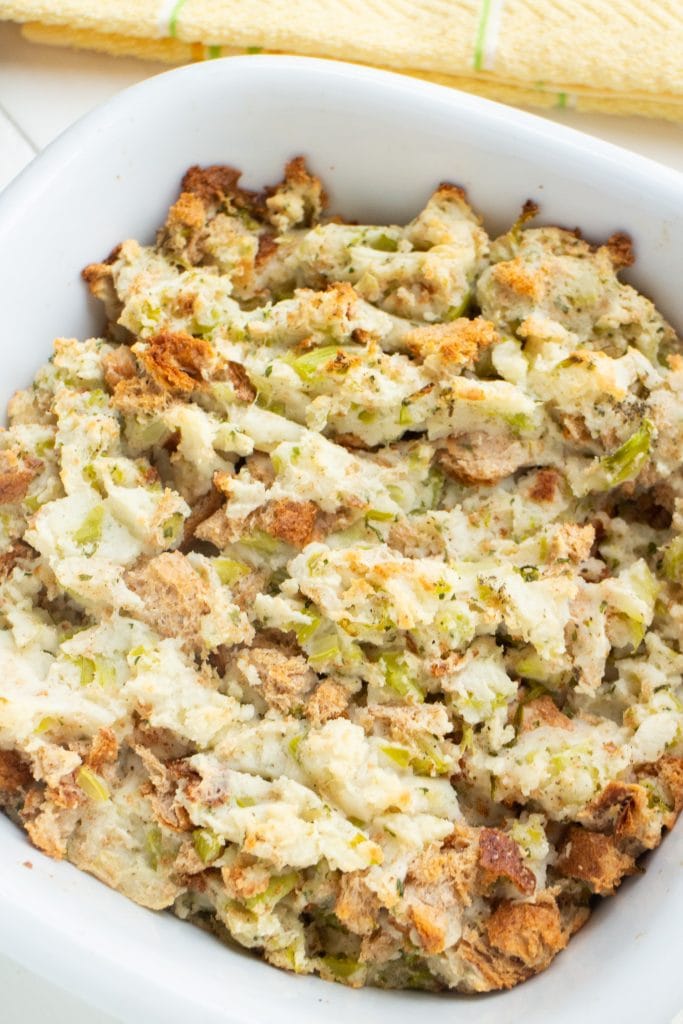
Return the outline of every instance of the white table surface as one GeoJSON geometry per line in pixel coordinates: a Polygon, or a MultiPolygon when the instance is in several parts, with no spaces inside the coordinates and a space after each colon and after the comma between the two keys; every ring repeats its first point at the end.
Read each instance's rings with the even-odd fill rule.
{"type": "MultiPolygon", "coordinates": [[[[159,64],[39,46],[24,42],[16,26],[0,23],[0,190],[13,179],[32,158],[63,130],[84,113],[122,89],[162,70],[159,64]]],[[[114,1024],[114,1018],[96,1011],[71,995],[43,981],[12,962],[0,958],[0,1019],[6,1024],[114,1024]]],[[[605,115],[583,115],[559,109],[549,115],[553,119],[631,149],[683,172],[683,126],[637,118],[615,118],[605,115]]]]}

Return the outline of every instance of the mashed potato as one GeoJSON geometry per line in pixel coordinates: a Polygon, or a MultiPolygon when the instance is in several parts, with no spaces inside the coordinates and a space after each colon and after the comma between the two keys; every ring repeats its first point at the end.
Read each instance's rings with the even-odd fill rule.
{"type": "Polygon", "coordinates": [[[598,248],[557,227],[528,227],[529,209],[507,234],[491,242],[460,188],[443,184],[406,227],[351,225],[326,217],[323,187],[299,158],[288,165],[283,183],[258,195],[239,188],[239,174],[228,167],[191,168],[154,246],[128,241],[83,274],[107,315],[102,339],[57,339],[53,358],[11,402],[8,428],[0,433],[0,802],[41,851],[71,861],[146,907],[167,908],[261,954],[273,965],[346,983],[480,992],[511,986],[544,969],[587,919],[594,896],[609,896],[674,822],[683,802],[683,475],[683,362],[674,332],[648,300],[618,278],[631,256],[627,239],[617,235],[598,248]]]}

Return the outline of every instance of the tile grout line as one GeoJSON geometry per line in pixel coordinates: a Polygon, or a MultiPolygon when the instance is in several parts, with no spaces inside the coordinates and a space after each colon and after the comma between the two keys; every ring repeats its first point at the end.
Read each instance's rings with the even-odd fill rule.
{"type": "Polygon", "coordinates": [[[31,149],[36,156],[40,151],[40,148],[30,137],[22,127],[7,110],[2,102],[0,100],[0,112],[17,132],[23,140],[31,149]]]}

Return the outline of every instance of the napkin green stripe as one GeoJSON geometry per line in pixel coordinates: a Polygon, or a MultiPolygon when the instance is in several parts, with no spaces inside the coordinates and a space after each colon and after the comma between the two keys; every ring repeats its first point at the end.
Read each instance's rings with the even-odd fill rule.
{"type": "Polygon", "coordinates": [[[171,12],[168,25],[168,32],[171,37],[176,37],[178,19],[182,9],[186,2],[186,0],[177,0],[171,12]]]}
{"type": "Polygon", "coordinates": [[[475,70],[482,70],[483,66],[484,52],[484,45],[491,9],[491,0],[483,0],[481,10],[475,43],[474,58],[474,66],[475,70]]]}

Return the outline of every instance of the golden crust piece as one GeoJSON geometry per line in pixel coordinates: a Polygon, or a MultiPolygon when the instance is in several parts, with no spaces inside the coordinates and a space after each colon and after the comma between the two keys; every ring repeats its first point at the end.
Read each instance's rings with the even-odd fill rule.
{"type": "Polygon", "coordinates": [[[201,617],[211,611],[208,586],[194,570],[185,556],[178,552],[167,552],[142,562],[125,573],[126,585],[143,600],[143,609],[134,613],[163,636],[182,638],[188,646],[199,647],[203,645],[200,633],[201,617]]]}
{"type": "Polygon", "coordinates": [[[256,861],[249,855],[239,854],[234,862],[221,868],[221,874],[223,882],[229,895],[240,900],[248,900],[263,894],[267,889],[270,879],[269,873],[266,867],[256,861]]]}
{"type": "Polygon", "coordinates": [[[99,772],[104,765],[112,763],[117,759],[119,747],[118,742],[114,733],[110,728],[102,727],[98,732],[94,738],[87,759],[88,766],[95,772],[99,772]]]}
{"type": "Polygon", "coordinates": [[[460,318],[451,322],[422,326],[410,331],[405,338],[405,342],[410,352],[416,357],[424,360],[431,356],[437,356],[440,365],[449,369],[459,370],[474,363],[482,351],[496,342],[499,336],[493,323],[481,317],[474,319],[460,318]]]}
{"type": "Polygon", "coordinates": [[[262,482],[266,488],[270,488],[274,482],[275,478],[275,471],[270,457],[266,452],[255,451],[245,459],[245,465],[251,476],[255,480],[262,482]]]}
{"type": "Polygon", "coordinates": [[[342,716],[345,712],[350,700],[350,694],[344,686],[331,680],[323,680],[308,698],[304,710],[305,717],[314,725],[318,727],[328,721],[342,716]]]}
{"type": "Polygon", "coordinates": [[[535,874],[525,865],[520,846],[508,835],[496,828],[482,828],[479,837],[478,863],[480,868],[481,884],[484,890],[488,889],[501,878],[508,879],[524,896],[534,892],[536,885],[535,874]]]}
{"type": "Polygon", "coordinates": [[[149,783],[145,785],[144,792],[150,802],[155,819],[161,824],[177,832],[189,831],[192,827],[192,823],[185,808],[175,801],[177,780],[183,773],[183,762],[162,763],[148,747],[136,744],[133,749],[140,758],[149,778],[149,783]]]}
{"type": "Polygon", "coordinates": [[[521,961],[510,959],[492,947],[488,941],[475,929],[466,927],[463,931],[463,937],[457,947],[457,953],[462,960],[473,969],[466,982],[466,990],[473,992],[485,992],[511,988],[532,976],[535,972],[524,965],[521,961]]]}
{"type": "Polygon", "coordinates": [[[294,501],[286,498],[271,501],[254,513],[250,519],[252,523],[265,532],[298,548],[302,548],[312,541],[319,507],[312,501],[294,501]]]}
{"type": "Polygon", "coordinates": [[[477,876],[478,847],[476,830],[463,825],[457,825],[441,847],[433,844],[411,862],[406,879],[406,888],[411,885],[420,899],[430,905],[446,908],[457,903],[467,907],[471,904],[477,876]]]}
{"type": "Polygon", "coordinates": [[[161,389],[176,394],[186,394],[206,387],[205,373],[209,370],[214,360],[212,347],[205,339],[197,338],[183,332],[163,331],[151,338],[145,347],[136,346],[135,351],[140,361],[151,378],[161,389]]]}
{"type": "Polygon", "coordinates": [[[648,804],[648,795],[646,789],[638,784],[612,780],[599,795],[587,808],[585,816],[586,824],[605,830],[612,830],[617,842],[635,841],[645,848],[651,848],[659,842],[659,828],[653,832],[651,815],[648,804]]]}
{"type": "Polygon", "coordinates": [[[170,207],[165,225],[158,234],[158,242],[168,253],[192,264],[199,263],[203,255],[200,242],[206,224],[207,212],[204,202],[200,196],[192,192],[186,191],[181,193],[177,201],[170,207]]]}
{"type": "Polygon", "coordinates": [[[198,524],[194,531],[194,536],[199,540],[207,542],[215,546],[218,550],[222,550],[229,543],[237,539],[242,522],[234,519],[229,519],[226,515],[224,506],[198,524]]]}
{"type": "Polygon", "coordinates": [[[550,696],[545,695],[527,702],[521,706],[518,733],[521,734],[545,725],[556,728],[571,730],[573,726],[571,720],[559,710],[550,696]]]}
{"type": "Polygon", "coordinates": [[[603,247],[608,253],[615,270],[626,268],[632,266],[635,261],[635,256],[631,237],[625,233],[621,232],[616,232],[608,238],[603,247]]]}
{"type": "Polygon", "coordinates": [[[104,302],[113,294],[112,275],[111,267],[106,261],[88,264],[81,272],[81,276],[86,283],[92,295],[96,298],[104,302]]]}
{"type": "Polygon", "coordinates": [[[467,485],[494,484],[510,475],[526,463],[528,455],[520,442],[508,435],[490,434],[483,431],[474,431],[446,439],[437,455],[438,463],[448,475],[467,485]]]}
{"type": "Polygon", "coordinates": [[[159,413],[169,404],[169,395],[161,390],[153,381],[135,377],[130,379],[123,379],[115,384],[113,396],[111,402],[112,407],[124,415],[129,415],[133,416],[159,413]]]}
{"type": "Polygon", "coordinates": [[[61,779],[57,785],[48,787],[45,794],[51,805],[56,808],[71,810],[83,805],[87,802],[87,798],[84,792],[76,783],[73,776],[66,776],[61,779]]]}
{"type": "Polygon", "coordinates": [[[241,655],[257,671],[261,684],[261,692],[268,705],[284,715],[291,713],[303,705],[303,699],[316,683],[317,678],[315,674],[308,666],[305,658],[300,655],[287,655],[276,649],[268,647],[255,647],[241,655]]]}
{"type": "Polygon", "coordinates": [[[33,779],[29,768],[22,759],[20,754],[11,750],[0,750],[0,794],[12,794],[30,787],[33,779]]]}
{"type": "Polygon", "coordinates": [[[106,297],[103,293],[103,289],[108,292],[113,290],[111,267],[119,257],[122,249],[122,243],[116,245],[105,259],[100,262],[89,264],[82,270],[81,275],[94,296],[106,302],[106,297]]]}
{"type": "Polygon", "coordinates": [[[66,854],[66,841],[71,830],[67,815],[64,811],[48,803],[44,803],[36,815],[32,819],[25,822],[26,831],[33,845],[54,859],[61,860],[66,854]]]}
{"type": "Polygon", "coordinates": [[[257,193],[238,187],[241,171],[227,165],[211,165],[203,168],[195,165],[189,168],[183,177],[181,184],[181,193],[188,193],[198,197],[206,207],[217,207],[228,201],[234,206],[247,209],[251,212],[257,212],[261,205],[257,193]]]}
{"type": "Polygon", "coordinates": [[[319,179],[308,171],[304,158],[300,155],[286,164],[284,180],[279,185],[265,190],[266,218],[281,231],[297,226],[310,226],[317,222],[327,204],[327,197],[319,179]]]}
{"type": "Polygon", "coordinates": [[[43,464],[41,460],[31,456],[25,456],[21,459],[12,450],[2,450],[0,454],[0,505],[13,504],[21,501],[25,497],[31,482],[39,472],[43,464]]]}
{"type": "Polygon", "coordinates": [[[535,973],[546,968],[556,954],[566,946],[569,938],[563,928],[559,911],[555,902],[551,898],[535,904],[529,903],[502,902],[485,923],[486,934],[490,944],[506,956],[518,960],[535,973]]]}
{"type": "Polygon", "coordinates": [[[369,936],[374,932],[377,926],[377,920],[380,909],[380,904],[376,896],[366,885],[364,879],[364,873],[358,872],[349,872],[341,875],[338,893],[334,908],[334,913],[341,923],[356,935],[369,936]]]}
{"type": "Polygon", "coordinates": [[[213,486],[207,493],[203,495],[193,504],[190,516],[184,522],[182,541],[179,548],[184,554],[190,548],[194,540],[197,529],[220,509],[223,503],[223,495],[213,486]]]}
{"type": "Polygon", "coordinates": [[[634,858],[620,851],[612,837],[598,832],[592,832],[579,826],[572,826],[562,847],[555,868],[561,875],[586,882],[596,894],[602,896],[612,894],[625,876],[635,872],[634,858]]]}
{"type": "Polygon", "coordinates": [[[21,561],[35,558],[35,551],[28,545],[22,541],[15,541],[8,549],[0,555],[0,581],[6,579],[13,570],[21,561]]]}
{"type": "Polygon", "coordinates": [[[586,560],[590,555],[595,539],[595,528],[589,524],[584,526],[574,523],[565,523],[560,525],[554,534],[550,544],[548,555],[550,561],[564,561],[568,559],[573,563],[578,564],[586,560]]]}
{"type": "Polygon", "coordinates": [[[542,271],[532,271],[525,265],[525,261],[520,257],[516,257],[510,260],[496,264],[491,269],[491,275],[498,285],[517,296],[534,301],[540,301],[543,293],[542,271]]]}
{"type": "Polygon", "coordinates": [[[226,372],[228,377],[234,388],[236,397],[241,401],[249,403],[253,402],[256,397],[256,389],[251,382],[243,365],[233,361],[227,361],[226,366],[226,372]]]}
{"type": "Polygon", "coordinates": [[[535,502],[541,504],[550,503],[554,501],[556,496],[561,489],[563,479],[560,473],[553,469],[542,469],[537,472],[532,488],[529,493],[529,497],[535,502]]]}
{"type": "Polygon", "coordinates": [[[112,394],[120,382],[130,380],[136,377],[137,367],[135,358],[129,347],[125,345],[121,345],[103,354],[100,361],[102,366],[105,383],[112,394]]]}
{"type": "Polygon", "coordinates": [[[205,223],[205,209],[200,196],[192,192],[181,192],[180,196],[170,208],[167,220],[167,226],[177,226],[194,230],[202,228],[205,223]]]}
{"type": "Polygon", "coordinates": [[[558,952],[565,948],[570,938],[587,920],[590,911],[585,907],[573,908],[570,914],[562,915],[553,897],[546,890],[535,903],[502,902],[485,922],[483,935],[472,928],[465,928],[456,953],[474,969],[474,975],[466,979],[469,991],[482,992],[510,988],[547,968],[558,952]]]}
{"type": "Polygon", "coordinates": [[[410,905],[408,911],[410,919],[417,933],[420,945],[426,954],[430,956],[437,955],[444,951],[446,942],[446,926],[447,922],[445,914],[438,908],[417,902],[410,905]]]}

